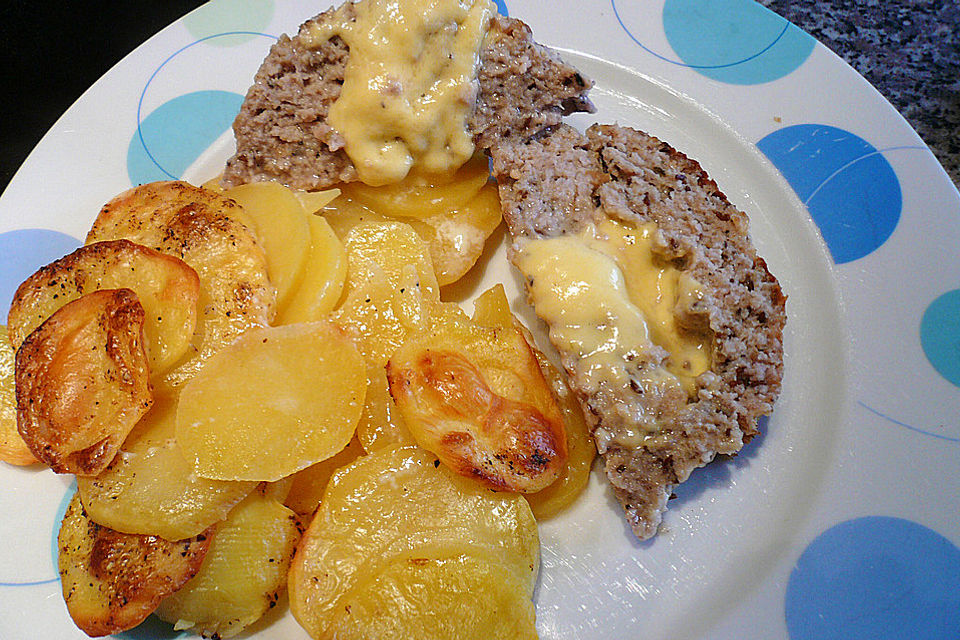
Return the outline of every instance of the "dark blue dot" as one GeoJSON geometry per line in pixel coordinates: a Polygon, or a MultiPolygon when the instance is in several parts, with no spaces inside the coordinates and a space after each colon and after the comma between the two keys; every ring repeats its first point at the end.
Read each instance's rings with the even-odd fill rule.
{"type": "Polygon", "coordinates": [[[781,172],[807,207],[819,228],[835,262],[846,263],[868,255],[879,247],[890,237],[899,220],[902,207],[902,196],[899,180],[886,158],[872,145],[852,133],[827,125],[806,124],[787,127],[769,134],[756,145],[781,172]]]}
{"type": "Polygon", "coordinates": [[[786,623],[791,640],[904,640],[941,640],[960,637],[960,549],[950,541],[927,527],[904,519],[874,516],[855,519],[838,524],[817,537],[801,555],[789,578],[785,606],[786,623]]]}
{"type": "Polygon", "coordinates": [[[81,241],[61,232],[44,229],[22,229],[0,233],[0,324],[6,323],[6,315],[18,286],[38,269],[70,253],[83,244],[81,241]]]}

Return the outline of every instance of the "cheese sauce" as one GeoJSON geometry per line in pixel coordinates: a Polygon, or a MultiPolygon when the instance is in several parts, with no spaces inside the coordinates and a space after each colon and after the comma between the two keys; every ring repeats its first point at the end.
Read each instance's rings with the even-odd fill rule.
{"type": "MultiPolygon", "coordinates": [[[[655,258],[651,248],[657,229],[652,223],[635,228],[612,221],[606,221],[597,226],[589,225],[581,234],[526,241],[515,256],[517,267],[528,278],[530,296],[537,312],[549,325],[551,338],[558,349],[579,355],[577,374],[588,389],[599,389],[606,385],[616,389],[638,384],[648,398],[660,397],[679,384],[690,398],[696,393],[696,377],[710,368],[710,337],[679,330],[675,318],[675,309],[703,295],[694,278],[655,258]],[[629,363],[649,355],[655,345],[670,353],[662,365],[644,368],[631,367],[629,363]]],[[[635,423],[644,433],[629,429],[611,437],[626,446],[637,446],[647,433],[659,430],[657,415],[633,415],[635,423]]]]}
{"type": "Polygon", "coordinates": [[[350,48],[342,92],[329,111],[328,122],[345,138],[345,149],[362,182],[374,186],[396,183],[405,177],[414,164],[429,172],[454,171],[471,157],[475,147],[465,124],[477,96],[476,76],[480,47],[495,7],[489,0],[364,0],[349,6],[357,13],[352,17],[341,7],[332,21],[314,26],[303,36],[307,47],[316,47],[338,35],[350,48]]]}

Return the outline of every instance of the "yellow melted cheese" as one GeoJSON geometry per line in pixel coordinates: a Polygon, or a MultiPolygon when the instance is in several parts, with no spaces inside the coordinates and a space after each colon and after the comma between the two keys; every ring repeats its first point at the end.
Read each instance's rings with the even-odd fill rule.
{"type": "Polygon", "coordinates": [[[414,164],[431,173],[455,170],[472,156],[475,147],[465,124],[476,100],[476,72],[480,48],[495,6],[488,0],[364,0],[353,5],[357,15],[349,19],[342,8],[326,24],[314,25],[302,36],[307,47],[316,47],[337,35],[350,47],[342,92],[329,111],[328,122],[345,138],[345,150],[356,168],[361,182],[375,186],[395,183],[404,178],[414,164]]]}
{"type": "MultiPolygon", "coordinates": [[[[710,337],[680,330],[676,324],[675,309],[687,306],[702,295],[699,284],[690,276],[656,258],[651,249],[657,226],[650,224],[635,228],[612,221],[606,221],[597,226],[590,225],[579,234],[546,239],[528,240],[519,249],[514,261],[528,280],[530,296],[537,312],[550,326],[551,338],[557,348],[578,355],[577,374],[587,389],[622,388],[637,383],[650,398],[664,395],[669,387],[680,385],[690,398],[696,393],[696,377],[711,368],[710,337]],[[648,354],[655,344],[671,354],[660,366],[643,369],[642,379],[627,364],[648,354]]],[[[647,434],[659,430],[657,415],[633,415],[637,430],[627,429],[609,437],[625,446],[637,446],[647,434]]]]}

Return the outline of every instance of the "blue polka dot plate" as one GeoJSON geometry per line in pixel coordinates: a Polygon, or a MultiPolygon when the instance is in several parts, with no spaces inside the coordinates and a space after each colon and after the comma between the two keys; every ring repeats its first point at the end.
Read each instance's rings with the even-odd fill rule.
{"type": "MultiPolygon", "coordinates": [[[[598,470],[579,503],[541,526],[542,566],[536,597],[539,635],[546,639],[662,638],[941,639],[960,635],[960,195],[913,129],[862,78],[811,37],[750,0],[559,0],[546,9],[534,0],[506,0],[498,8],[530,23],[538,40],[554,47],[595,81],[596,114],[571,118],[576,126],[609,121],[645,129],[699,161],[734,203],[749,214],[754,241],[788,296],[784,391],[762,434],[737,457],[701,468],[677,492],[657,538],[640,544],[631,537],[598,470]]],[[[328,5],[262,0],[214,0],[150,39],[94,85],[49,131],[0,198],[0,306],[7,307],[15,287],[31,271],[77,246],[103,202],[135,183],[181,177],[198,183],[216,174],[231,151],[230,123],[260,61],[276,37],[328,5]]],[[[68,619],[59,591],[52,541],[72,487],[69,477],[0,465],[0,601],[0,638],[83,638],[68,619]]],[[[503,281],[520,313],[526,307],[500,247],[465,297],[503,281]]],[[[273,639],[306,637],[289,614],[280,613],[255,626],[252,637],[273,639]]],[[[169,627],[152,620],[118,637],[148,639],[180,637],[169,627]]]]}

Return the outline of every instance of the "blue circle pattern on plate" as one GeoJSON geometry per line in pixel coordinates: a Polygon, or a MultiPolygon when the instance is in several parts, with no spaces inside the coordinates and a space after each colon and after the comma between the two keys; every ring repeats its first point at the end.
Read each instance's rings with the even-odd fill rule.
{"type": "Polygon", "coordinates": [[[172,59],[189,48],[219,38],[229,38],[240,35],[258,36],[276,40],[275,36],[257,32],[235,31],[209,35],[182,47],[163,61],[151,75],[141,93],[137,108],[137,128],[128,147],[127,160],[128,177],[133,185],[159,180],[178,179],[189,166],[224,132],[229,129],[243,100],[243,95],[225,91],[199,91],[176,97],[157,108],[146,118],[142,118],[142,107],[145,96],[153,80],[172,59]]]}
{"type": "MultiPolygon", "coordinates": [[[[61,232],[44,229],[19,229],[0,233],[0,309],[7,310],[20,283],[41,267],[72,252],[84,243],[80,240],[61,232]]],[[[0,323],[7,321],[5,315],[0,319],[0,323]]]]}
{"type": "Polygon", "coordinates": [[[791,640],[824,640],[838,638],[853,640],[882,640],[886,639],[939,640],[958,637],[960,630],[960,549],[952,542],[929,528],[911,521],[893,517],[869,516],[839,523],[818,536],[803,552],[789,577],[785,601],[786,624],[791,640]]]}
{"type": "Polygon", "coordinates": [[[960,289],[955,289],[940,296],[929,305],[922,318],[920,329],[921,345],[928,360],[938,373],[954,385],[960,387],[960,289]]]}
{"type": "Polygon", "coordinates": [[[509,16],[508,9],[506,3],[502,0],[496,0],[495,4],[499,13],[503,16],[509,16]]]}
{"type": "MultiPolygon", "coordinates": [[[[752,0],[665,0],[662,16],[662,25],[668,42],[680,59],[676,60],[653,50],[645,43],[642,35],[631,30],[626,12],[633,5],[611,0],[616,18],[629,37],[648,53],[664,61],[691,68],[708,77],[728,84],[751,85],[774,81],[791,73],[803,64],[815,47],[816,40],[783,18],[752,0]]],[[[638,24],[650,24],[649,16],[640,17],[638,24]]]]}
{"type": "Polygon", "coordinates": [[[896,147],[880,150],[856,135],[836,127],[818,124],[800,124],[779,129],[760,140],[756,145],[780,171],[806,206],[818,226],[835,262],[846,263],[866,256],[882,245],[891,235],[899,220],[902,207],[902,195],[899,180],[883,153],[896,150],[920,148],[914,146],[896,147]]]}

